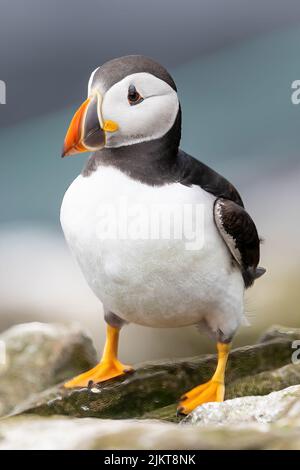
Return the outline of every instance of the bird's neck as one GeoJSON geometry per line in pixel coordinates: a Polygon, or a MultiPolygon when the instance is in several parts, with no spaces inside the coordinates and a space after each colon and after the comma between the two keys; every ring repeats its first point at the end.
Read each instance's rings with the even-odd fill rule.
{"type": "Polygon", "coordinates": [[[92,154],[87,162],[82,174],[87,177],[99,168],[99,166],[112,166],[127,174],[132,178],[151,185],[162,185],[176,180],[177,168],[178,151],[181,133],[181,117],[179,112],[175,122],[169,131],[162,137],[158,139],[146,142],[115,148],[105,148],[92,154]]]}

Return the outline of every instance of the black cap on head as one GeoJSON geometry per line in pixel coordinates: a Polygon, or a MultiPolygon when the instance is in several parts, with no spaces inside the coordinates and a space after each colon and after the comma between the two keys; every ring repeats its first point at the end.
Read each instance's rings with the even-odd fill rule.
{"type": "Polygon", "coordinates": [[[177,89],[174,81],[166,69],[152,59],[141,55],[130,55],[114,59],[113,59],[105,63],[97,69],[93,78],[92,85],[98,81],[100,82],[104,92],[105,92],[113,85],[129,75],[137,73],[149,73],[164,81],[172,87],[176,92],[177,89]]]}

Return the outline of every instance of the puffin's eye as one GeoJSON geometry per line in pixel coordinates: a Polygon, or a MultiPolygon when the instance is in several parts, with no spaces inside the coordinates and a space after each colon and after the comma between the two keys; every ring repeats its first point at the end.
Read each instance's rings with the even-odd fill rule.
{"type": "Polygon", "coordinates": [[[134,105],[138,104],[143,101],[143,97],[139,94],[134,85],[130,85],[128,91],[128,100],[130,105],[134,105]]]}

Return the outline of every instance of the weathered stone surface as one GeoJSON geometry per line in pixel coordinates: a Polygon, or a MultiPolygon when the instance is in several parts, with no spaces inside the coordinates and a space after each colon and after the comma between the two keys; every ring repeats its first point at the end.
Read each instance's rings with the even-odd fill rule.
{"type": "Polygon", "coordinates": [[[197,408],[187,417],[183,421],[183,423],[196,424],[200,426],[213,425],[244,425],[254,423],[271,423],[282,420],[286,420],[289,418],[297,418],[300,422],[300,385],[296,385],[264,396],[250,396],[228,400],[222,403],[207,403],[197,408]]]}
{"type": "MultiPolygon", "coordinates": [[[[247,414],[251,409],[254,416],[254,410],[250,406],[246,397],[234,400],[237,406],[242,407],[246,414],[239,414],[239,423],[234,419],[229,419],[229,414],[223,413],[224,424],[215,423],[216,417],[206,424],[193,425],[188,423],[181,425],[151,420],[105,420],[94,418],[76,418],[63,416],[43,417],[32,415],[27,415],[9,418],[0,421],[0,450],[11,449],[69,449],[73,450],[82,449],[148,449],[213,449],[300,449],[300,429],[299,408],[294,407],[294,412],[288,414],[286,418],[279,418],[285,406],[283,397],[281,403],[282,407],[275,403],[274,398],[269,404],[276,407],[277,413],[264,414],[265,420],[261,423],[258,419],[247,423],[247,414]],[[242,405],[243,399],[249,404],[242,405]],[[244,425],[242,419],[245,419],[244,425]]],[[[287,400],[292,407],[293,403],[287,396],[287,400]]],[[[225,403],[218,404],[220,409],[224,407],[225,403]]],[[[260,409],[265,412],[262,403],[260,409]]]]}
{"type": "Polygon", "coordinates": [[[0,335],[0,340],[6,345],[6,357],[4,363],[0,365],[0,415],[8,413],[18,404],[29,397],[33,392],[39,392],[72,376],[94,365],[96,361],[96,353],[89,338],[76,323],[66,325],[33,323],[29,323],[12,327],[0,335]]]}
{"type": "Polygon", "coordinates": [[[277,369],[262,372],[258,374],[250,375],[246,377],[237,379],[228,385],[226,394],[226,398],[240,397],[250,395],[264,395],[273,391],[277,391],[290,386],[300,384],[300,365],[289,364],[277,369]]]}
{"type": "Polygon", "coordinates": [[[148,420],[143,421],[127,420],[104,420],[92,418],[50,417],[28,416],[24,417],[14,417],[0,421],[0,450],[13,449],[57,450],[66,449],[76,450],[81,449],[158,449],[210,449],[243,448],[261,448],[273,445],[273,437],[256,430],[234,432],[229,429],[225,430],[216,428],[207,429],[204,434],[201,428],[187,425],[182,427],[175,424],[148,420]]]}
{"type": "Polygon", "coordinates": [[[286,339],[291,341],[298,340],[300,339],[300,328],[288,327],[280,325],[272,325],[271,327],[266,330],[260,338],[260,342],[265,342],[280,338],[286,339]]]}
{"type": "MultiPolygon", "coordinates": [[[[209,379],[215,367],[216,359],[215,355],[206,355],[190,359],[144,364],[137,368],[134,373],[102,384],[96,385],[89,389],[66,390],[61,387],[57,387],[38,396],[36,400],[26,404],[20,411],[42,415],[49,415],[60,414],[81,417],[120,418],[152,418],[176,420],[174,404],[185,391],[209,379]]],[[[271,380],[278,374],[278,389],[294,383],[298,383],[298,370],[289,370],[290,374],[286,374],[287,384],[283,372],[274,372],[274,377],[268,373],[284,366],[290,364],[292,351],[290,337],[279,337],[256,345],[235,349],[231,354],[226,377],[227,383],[226,398],[251,394],[268,393],[275,389],[271,380]],[[258,385],[262,381],[263,386],[258,385]]]]}

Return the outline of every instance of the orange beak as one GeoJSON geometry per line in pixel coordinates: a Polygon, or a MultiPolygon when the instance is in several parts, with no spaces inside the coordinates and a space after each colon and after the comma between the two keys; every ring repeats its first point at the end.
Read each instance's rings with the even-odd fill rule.
{"type": "Polygon", "coordinates": [[[66,135],[63,148],[62,157],[70,155],[87,151],[87,149],[83,143],[83,123],[87,108],[90,102],[90,99],[87,99],[80,107],[76,112],[72,119],[66,135]]]}
{"type": "Polygon", "coordinates": [[[105,144],[105,135],[104,131],[101,127],[99,114],[100,96],[99,94],[95,94],[84,102],[76,112],[69,126],[65,139],[62,153],[62,157],[76,154],[88,151],[93,151],[101,149],[105,144]]]}

